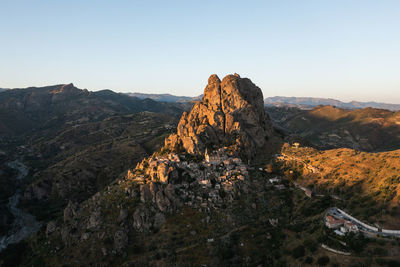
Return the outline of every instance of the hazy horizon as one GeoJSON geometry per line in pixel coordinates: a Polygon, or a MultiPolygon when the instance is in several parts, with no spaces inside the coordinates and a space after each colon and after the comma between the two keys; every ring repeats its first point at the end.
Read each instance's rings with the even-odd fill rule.
{"type": "Polygon", "coordinates": [[[167,93],[175,95],[197,96],[201,94],[211,73],[217,73],[221,79],[227,74],[237,72],[243,77],[248,77],[263,90],[264,97],[279,96],[331,98],[343,101],[381,102],[400,104],[400,78],[398,74],[400,67],[400,21],[398,17],[400,10],[400,2],[396,1],[305,1],[253,2],[245,4],[241,1],[218,2],[212,1],[191,2],[185,1],[112,1],[70,1],[66,2],[42,1],[6,1],[2,2],[0,55],[3,61],[0,67],[0,86],[6,88],[20,88],[73,82],[75,86],[93,91],[108,88],[116,92],[167,93]]]}

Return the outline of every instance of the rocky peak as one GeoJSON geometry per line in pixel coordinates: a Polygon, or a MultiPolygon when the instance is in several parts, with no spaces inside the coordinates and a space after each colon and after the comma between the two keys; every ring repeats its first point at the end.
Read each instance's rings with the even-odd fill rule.
{"type": "Polygon", "coordinates": [[[81,90],[77,88],[72,84],[74,83],[68,83],[70,84],[65,84],[63,85],[58,89],[52,91],[51,93],[56,94],[60,94],[60,93],[64,94],[68,94],[75,93],[81,91],[81,90]]]}
{"type": "Polygon", "coordinates": [[[272,133],[272,128],[271,123],[264,110],[263,97],[261,90],[247,78],[241,78],[238,74],[232,75],[228,75],[221,81],[217,75],[214,74],[209,77],[207,86],[204,91],[204,95],[201,101],[197,102],[189,113],[184,113],[178,125],[177,134],[171,135],[166,141],[166,146],[177,148],[183,148],[187,152],[193,154],[204,153],[206,148],[215,148],[224,145],[233,145],[241,149],[248,158],[253,157],[257,150],[265,145],[268,138],[272,133]]]}

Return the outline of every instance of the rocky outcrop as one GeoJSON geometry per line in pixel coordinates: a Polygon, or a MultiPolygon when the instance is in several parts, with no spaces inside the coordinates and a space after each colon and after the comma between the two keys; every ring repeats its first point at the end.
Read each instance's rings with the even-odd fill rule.
{"type": "Polygon", "coordinates": [[[214,148],[221,145],[235,145],[243,152],[246,157],[251,158],[254,156],[257,150],[265,145],[267,140],[272,134],[272,126],[269,119],[264,110],[263,97],[261,90],[247,78],[241,78],[238,74],[226,76],[222,81],[214,74],[208,79],[208,83],[204,91],[204,96],[202,100],[195,104],[191,111],[183,114],[177,128],[177,133],[167,138],[165,143],[167,147],[186,150],[189,154],[196,154],[203,153],[206,148],[214,148]]]}
{"type": "Polygon", "coordinates": [[[117,254],[121,253],[126,247],[128,243],[128,235],[126,231],[127,230],[119,230],[115,232],[114,237],[114,247],[117,254]]]}
{"type": "Polygon", "coordinates": [[[65,209],[64,210],[63,214],[64,222],[66,222],[71,221],[76,214],[78,209],[78,204],[71,201],[69,201],[69,202],[65,209]]]}
{"type": "MultiPolygon", "coordinates": [[[[166,225],[171,224],[176,215],[186,210],[207,214],[201,221],[208,224],[214,211],[224,210],[243,194],[249,194],[249,169],[243,158],[252,159],[267,143],[268,138],[272,136],[272,127],[269,119],[264,110],[261,90],[248,79],[241,78],[236,74],[227,76],[221,81],[215,74],[210,77],[202,100],[195,104],[191,112],[183,114],[176,133],[167,138],[165,146],[159,151],[138,163],[135,169],[128,171],[123,179],[118,179],[112,184],[81,205],[77,215],[71,202],[64,211],[64,224],[58,232],[65,246],[70,248],[74,242],[79,242],[91,248],[93,244],[101,244],[95,253],[104,257],[111,253],[120,255],[124,253],[128,244],[138,236],[151,235],[165,229],[166,225]],[[73,235],[68,240],[68,235],[73,235]]],[[[49,235],[57,236],[49,226],[49,235]]],[[[191,231],[191,235],[195,236],[199,232],[191,231]]],[[[192,227],[188,223],[185,227],[192,227]]]]}

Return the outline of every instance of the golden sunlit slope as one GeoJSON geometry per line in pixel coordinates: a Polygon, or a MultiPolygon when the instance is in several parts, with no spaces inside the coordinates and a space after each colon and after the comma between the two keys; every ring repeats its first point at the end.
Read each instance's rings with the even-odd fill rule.
{"type": "Polygon", "coordinates": [[[313,187],[316,192],[321,192],[336,195],[344,200],[344,204],[349,210],[353,210],[361,216],[366,217],[375,216],[381,219],[383,214],[390,210],[394,216],[398,209],[400,202],[400,150],[377,153],[368,153],[345,148],[322,151],[304,147],[296,148],[286,145],[281,149],[286,158],[285,165],[296,171],[298,175],[298,182],[306,186],[313,187]]]}
{"type": "Polygon", "coordinates": [[[328,149],[344,147],[365,151],[374,152],[378,152],[390,150],[400,149],[400,112],[395,112],[381,109],[367,108],[354,110],[342,109],[331,106],[319,106],[311,110],[303,110],[283,108],[267,108],[267,110],[276,125],[288,132],[307,140],[317,147],[324,149],[328,149]]]}

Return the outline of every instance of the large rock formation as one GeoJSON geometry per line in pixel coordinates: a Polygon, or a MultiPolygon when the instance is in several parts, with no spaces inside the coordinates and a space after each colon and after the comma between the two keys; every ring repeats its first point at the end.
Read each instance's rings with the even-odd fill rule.
{"type": "MultiPolygon", "coordinates": [[[[221,81],[216,75],[212,75],[205,90],[203,99],[194,105],[190,113],[184,113],[179,123],[177,132],[166,139],[165,147],[144,160],[133,169],[128,171],[124,178],[117,180],[81,204],[77,211],[71,201],[64,212],[64,222],[59,221],[57,227],[50,223],[47,233],[49,242],[62,242],[62,255],[68,255],[68,260],[60,259],[63,263],[78,262],[80,258],[92,258],[106,263],[128,257],[115,256],[132,253],[133,243],[135,248],[146,247],[147,240],[152,239],[151,244],[167,244],[168,248],[159,252],[175,255],[187,250],[187,244],[192,244],[191,237],[196,238],[196,244],[207,240],[207,247],[212,245],[215,237],[215,247],[219,247],[219,240],[240,228],[242,222],[246,223],[246,217],[241,213],[254,214],[256,209],[253,196],[240,198],[243,208],[238,208],[238,197],[258,191],[255,189],[264,187],[260,184],[253,185],[249,165],[240,157],[251,159],[259,150],[267,145],[267,139],[272,136],[272,127],[263,107],[263,98],[261,90],[248,79],[243,79],[236,75],[229,75],[221,81]],[[190,231],[189,236],[185,234],[184,242],[178,244],[163,238],[168,235],[175,240],[179,239],[181,230],[190,231]],[[170,225],[185,225],[176,230],[171,230],[170,225]],[[162,236],[162,242],[154,242],[156,236],[162,236]],[[240,211],[237,218],[233,211],[240,211]],[[204,154],[204,159],[197,154],[204,154]]],[[[133,266],[141,266],[139,255],[146,252],[137,250],[133,266]]],[[[263,195],[257,203],[267,203],[263,195]]],[[[268,179],[261,179],[260,183],[267,183],[268,179]]],[[[225,265],[209,263],[210,266],[225,265]]],[[[145,251],[155,251],[154,247],[145,251]]],[[[168,266],[177,264],[164,264],[168,266]]]]}
{"type": "Polygon", "coordinates": [[[253,157],[257,150],[265,145],[268,138],[272,133],[272,127],[269,119],[264,110],[263,98],[262,91],[247,78],[241,78],[238,74],[232,75],[227,75],[221,82],[217,75],[213,74],[208,80],[203,99],[195,104],[191,111],[183,114],[177,129],[177,134],[171,135],[166,141],[166,146],[176,148],[182,148],[191,154],[203,153],[206,148],[213,148],[219,145],[235,145],[249,158],[253,157]]]}

